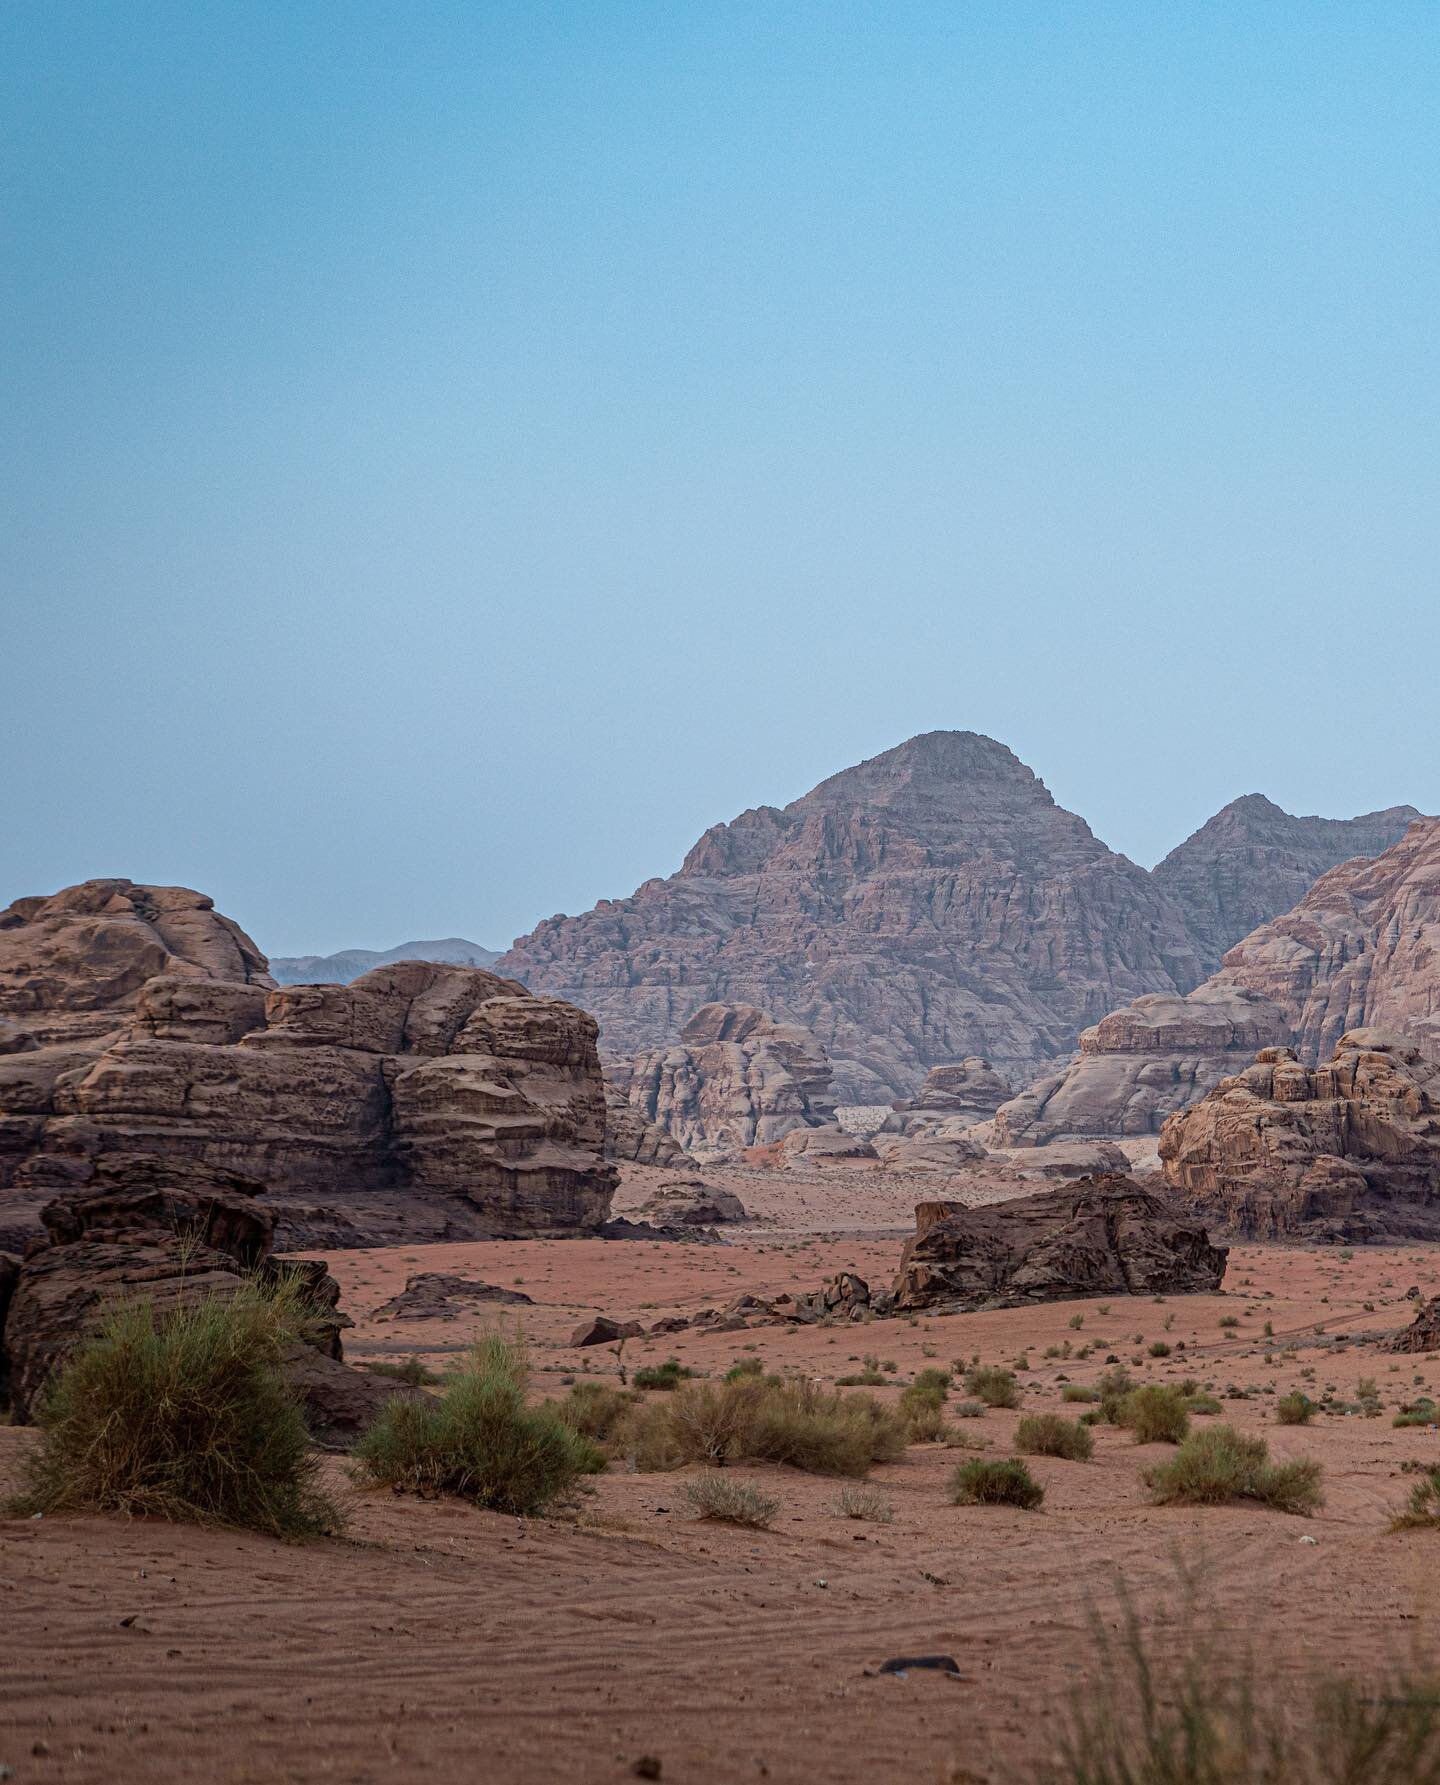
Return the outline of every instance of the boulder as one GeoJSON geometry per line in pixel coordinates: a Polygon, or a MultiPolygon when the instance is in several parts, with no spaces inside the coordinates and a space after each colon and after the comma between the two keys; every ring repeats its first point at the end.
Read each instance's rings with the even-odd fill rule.
{"type": "Polygon", "coordinates": [[[1211,1244],[1203,1226],[1122,1175],[1088,1177],[1058,1190],[977,1209],[940,1201],[917,1205],[915,1237],[907,1244],[894,1285],[894,1306],[900,1313],[935,1308],[947,1311],[1101,1295],[1199,1293],[1217,1289],[1225,1273],[1226,1249],[1211,1244]]]}
{"type": "Polygon", "coordinates": [[[592,1318],[579,1324],[572,1332],[569,1343],[572,1347],[580,1348],[603,1344],[608,1345],[645,1335],[643,1324],[637,1321],[617,1321],[610,1317],[598,1314],[592,1318]]]}
{"type": "Polygon", "coordinates": [[[641,1205],[641,1212],[661,1225],[704,1226],[745,1220],[749,1217],[740,1198],[728,1190],[707,1184],[701,1179],[685,1179],[666,1182],[641,1205]]]}
{"type": "Polygon", "coordinates": [[[1202,1219],[1244,1238],[1294,1238],[1352,1242],[1389,1238],[1440,1239],[1440,1067],[1409,1038],[1360,1028],[1342,1035],[1327,1065],[1307,1068],[1289,1047],[1264,1048],[1245,1071],[1224,1080],[1194,1107],[1171,1117],[1162,1132],[1159,1150],[1166,1181],[1202,1219]]]}
{"type": "Polygon", "coordinates": [[[879,1157],[875,1144],[860,1135],[849,1133],[834,1123],[820,1127],[792,1130],[780,1144],[780,1163],[787,1167],[802,1165],[807,1167],[877,1161],[879,1157]]]}
{"type": "Polygon", "coordinates": [[[391,1317],[411,1320],[447,1318],[455,1314],[455,1303],[468,1304],[533,1305],[533,1298],[524,1293],[447,1273],[426,1272],[409,1276],[402,1291],[374,1310],[374,1317],[391,1317]]]}
{"type": "Polygon", "coordinates": [[[984,1058],[971,1056],[962,1061],[934,1066],[928,1072],[918,1092],[910,1099],[897,1101],[893,1106],[899,1121],[889,1132],[911,1133],[918,1124],[915,1119],[933,1117],[959,1120],[968,1125],[990,1120],[998,1107],[1011,1097],[1011,1088],[984,1058]]]}

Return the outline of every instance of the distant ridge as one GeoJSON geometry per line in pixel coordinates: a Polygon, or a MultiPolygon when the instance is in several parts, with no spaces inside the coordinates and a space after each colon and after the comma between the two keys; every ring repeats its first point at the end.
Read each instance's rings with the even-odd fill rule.
{"type": "Polygon", "coordinates": [[[387,951],[348,949],[324,956],[280,957],[270,959],[269,971],[279,984],[346,983],[375,968],[404,960],[414,960],[490,968],[500,953],[459,937],[438,940],[410,941],[387,951]]]}

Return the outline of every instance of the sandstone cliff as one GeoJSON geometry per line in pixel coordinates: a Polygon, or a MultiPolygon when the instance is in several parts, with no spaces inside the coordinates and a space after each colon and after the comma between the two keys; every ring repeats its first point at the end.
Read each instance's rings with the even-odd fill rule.
{"type": "Polygon", "coordinates": [[[1346,1029],[1368,1026],[1401,1032],[1434,1052],[1440,1042],[1440,819],[1416,819],[1399,841],[1374,859],[1349,859],[1317,880],[1294,909],[1262,925],[1228,952],[1218,972],[1186,997],[1149,996],[1113,1012],[1081,1036],[1079,1056],[1058,1073],[1039,1080],[997,1111],[992,1132],[997,1145],[1034,1145],[1070,1135],[1130,1136],[1159,1131],[1165,1120],[1241,1069],[1259,1048],[1289,1045],[1310,1062],[1327,1056],[1346,1029]]]}
{"type": "Polygon", "coordinates": [[[199,894],[106,881],[11,907],[0,922],[0,1010],[10,1022],[9,1051],[0,1058],[0,1226],[24,1228],[45,1196],[89,1186],[99,1161],[136,1154],[240,1173],[265,1187],[280,1224],[280,1243],[592,1229],[604,1221],[616,1174],[602,1159],[606,1116],[593,1018],[483,970],[413,962],[377,970],[350,984],[270,988],[263,956],[199,894]]]}
{"type": "Polygon", "coordinates": [[[1224,954],[1254,929],[1296,906],[1321,874],[1354,857],[1374,858],[1402,838],[1410,822],[1421,815],[1411,806],[1399,806],[1343,820],[1291,815],[1262,795],[1253,793],[1231,802],[1155,867],[1152,877],[1181,910],[1206,970],[1214,972],[1224,954]]]}
{"type": "Polygon", "coordinates": [[[683,1027],[677,1044],[640,1055],[631,1063],[610,1068],[609,1077],[623,1093],[632,1115],[661,1129],[688,1152],[697,1155],[771,1144],[796,1129],[834,1123],[830,1064],[815,1037],[798,1025],[780,1022],[754,1007],[708,1004],[696,1012],[683,1027]]]}
{"type": "Polygon", "coordinates": [[[1246,1238],[1314,1238],[1351,1241],[1391,1238],[1440,1239],[1440,1066],[1406,1039],[1370,1028],[1342,1035],[1328,1064],[1307,1068],[1290,1048],[1265,1048],[1245,1071],[1223,1081],[1196,1105],[1169,1118],[1162,1132],[1159,1150],[1166,1179],[1200,1217],[1246,1238]]]}
{"type": "Polygon", "coordinates": [[[1014,1080],[1071,1051],[1078,1031],[1123,1000],[1145,992],[1187,990],[1202,974],[1180,914],[1142,869],[1108,849],[1006,747],[971,732],[925,734],[832,778],[783,809],[762,806],[705,833],[677,873],[581,916],[551,918],[502,957],[497,969],[580,1005],[599,1017],[607,1056],[663,1049],[702,1004],[747,1003],[812,1030],[831,1057],[839,1100],[872,1104],[911,1094],[929,1067],[981,1055],[1014,1080]]]}

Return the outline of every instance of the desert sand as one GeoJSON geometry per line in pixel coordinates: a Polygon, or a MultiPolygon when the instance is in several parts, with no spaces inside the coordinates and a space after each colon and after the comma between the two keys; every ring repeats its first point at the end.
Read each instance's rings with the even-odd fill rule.
{"type": "MultiPolygon", "coordinates": [[[[356,1491],[340,1458],[326,1466],[353,1519],[348,1537],[296,1548],[247,1534],[84,1517],[2,1522],[0,1760],[18,1780],[622,1781],[648,1755],[671,1781],[1026,1779],[1053,1750],[1068,1699],[1096,1669],[1092,1610],[1113,1625],[1123,1582],[1162,1648],[1175,1640],[1182,1603],[1176,1568],[1190,1568],[1227,1647],[1249,1644],[1268,1678],[1331,1668],[1375,1671],[1435,1650],[1440,1554],[1431,1534],[1386,1529],[1410,1487],[1402,1463],[1440,1458],[1434,1429],[1392,1429],[1394,1406],[1423,1392],[1440,1397],[1440,1359],[1388,1355],[1381,1342],[1410,1318],[1409,1287],[1433,1293],[1439,1260],[1424,1246],[1329,1251],[1237,1246],[1222,1293],[818,1327],[686,1332],[628,1343],[624,1366],[673,1357],[709,1373],[755,1352],[769,1365],[833,1380],[874,1353],[899,1387],[929,1362],[1026,1360],[1024,1410],[1060,1410],[1064,1381],[1093,1382],[1113,1354],[1145,1380],[1201,1379],[1216,1391],[1298,1387],[1351,1400],[1362,1376],[1377,1380],[1385,1416],[1323,1415],[1309,1428],[1276,1427],[1271,1393],[1226,1401],[1222,1418],[1269,1439],[1273,1456],[1320,1459],[1327,1503],[1311,1520],[1254,1508],[1164,1509],[1149,1505],[1141,1472],[1169,1453],[1102,1424],[1092,1463],[1031,1459],[1047,1497],[1041,1511],[947,1505],[944,1482],[968,1451],[917,1445],[870,1476],[895,1508],[891,1525],[852,1521],[837,1510],[839,1483],[771,1466],[738,1467],[782,1501],[772,1530],[755,1532],[695,1521],[682,1496],[687,1474],[605,1473],[573,1513],[523,1522],[453,1503],[356,1491]],[[951,1654],[960,1675],[877,1673],[889,1657],[951,1654]],[[1085,1361],[1045,1352],[1104,1341],[1085,1361]]],[[[357,1363],[418,1355],[443,1369],[498,1312],[408,1321],[374,1315],[412,1273],[443,1270],[526,1293],[535,1305],[499,1311],[527,1334],[538,1393],[560,1393],[575,1374],[617,1376],[612,1350],[569,1348],[571,1328],[596,1310],[649,1323],[753,1293],[812,1288],[842,1267],[887,1282],[910,1210],[883,1174],[721,1173],[762,1218],[729,1232],[725,1245],[588,1240],[468,1243],[329,1254],[352,1319],[346,1354],[357,1363]]],[[[1008,1455],[1018,1412],[955,1422],[988,1456],[1008,1455]]],[[[0,1427],[0,1473],[10,1485],[32,1433],[0,1427]]],[[[635,1207],[652,1185],[630,1169],[617,1207],[635,1207]]]]}

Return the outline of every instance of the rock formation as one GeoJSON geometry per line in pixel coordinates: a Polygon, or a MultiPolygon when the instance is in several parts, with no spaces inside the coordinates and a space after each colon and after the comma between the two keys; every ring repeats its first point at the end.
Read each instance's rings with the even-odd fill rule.
{"type": "Polygon", "coordinates": [[[103,1159],[89,1190],[54,1202],[42,1211],[47,1240],[33,1244],[16,1271],[0,1331],[0,1346],[12,1415],[22,1422],[30,1417],[46,1381],[117,1300],[142,1297],[162,1316],[205,1297],[233,1295],[251,1275],[299,1277],[311,1309],[306,1343],[296,1344],[286,1365],[315,1439],[337,1449],[349,1445],[395,1389],[344,1365],[340,1335],[349,1322],[338,1310],[339,1287],[318,1261],[276,1261],[271,1255],[273,1217],[255,1193],[260,1187],[236,1175],[189,1165],[177,1172],[162,1158],[103,1159]]]}
{"type": "Polygon", "coordinates": [[[1298,904],[1321,874],[1354,857],[1374,858],[1400,840],[1411,821],[1421,815],[1411,806],[1398,806],[1348,819],[1293,816],[1258,793],[1232,801],[1155,867],[1154,880],[1182,911],[1207,973],[1215,971],[1225,953],[1253,930],[1298,904]]]}
{"type": "Polygon", "coordinates": [[[990,1129],[994,1146],[1026,1148],[1079,1137],[1132,1137],[1159,1132],[1167,1116],[1193,1102],[1251,1060],[1258,1048],[1285,1040],[1287,1033],[1281,1013],[1265,1000],[1214,980],[1187,996],[1150,993],[1082,1032],[1078,1057],[1060,1072],[1041,1079],[998,1108],[990,1129]]]}
{"type": "Polygon", "coordinates": [[[1079,1057],[1059,1072],[1041,1079],[997,1111],[991,1135],[997,1145],[1028,1145],[1070,1135],[1130,1136],[1158,1131],[1169,1115],[1197,1101],[1266,1046],[1290,1046],[1311,1063],[1328,1056],[1346,1029],[1372,1027],[1401,1032],[1432,1051],[1440,1051],[1440,819],[1417,819],[1399,841],[1374,859],[1350,859],[1318,879],[1294,909],[1262,925],[1228,952],[1218,972],[1184,998],[1150,995],[1114,1012],[1081,1036],[1079,1057]]]}
{"type": "Polygon", "coordinates": [[[606,1127],[604,1155],[609,1160],[630,1162],[667,1169],[682,1167],[691,1161],[681,1144],[664,1128],[649,1119],[640,1108],[630,1104],[626,1087],[630,1079],[629,1062],[605,1067],[606,1127]]]}
{"type": "Polygon", "coordinates": [[[983,1059],[973,1056],[960,1062],[932,1067],[914,1097],[895,1101],[892,1117],[884,1123],[882,1132],[902,1135],[943,1124],[958,1128],[987,1121],[1012,1094],[1008,1083],[983,1059]]]}
{"type": "Polygon", "coordinates": [[[473,1308],[476,1304],[533,1305],[533,1298],[524,1293],[450,1273],[424,1272],[408,1276],[403,1290],[373,1311],[376,1318],[402,1318],[408,1320],[451,1319],[464,1308],[473,1308]]]}
{"type": "Polygon", "coordinates": [[[1307,1068],[1290,1048],[1264,1048],[1246,1071],[1225,1080],[1194,1106],[1170,1118],[1161,1134],[1160,1154],[1166,1179],[1198,1216],[1247,1239],[1308,1238],[1351,1242],[1391,1238],[1440,1239],[1440,1067],[1406,1038],[1362,1028],[1342,1036],[1328,1065],[1307,1068]]]}
{"type": "Polygon", "coordinates": [[[770,1144],[796,1129],[834,1122],[830,1064],[815,1037],[798,1025],[780,1022],[754,1007],[708,1004],[696,1012],[683,1027],[678,1044],[637,1057],[628,1067],[613,1064],[606,1073],[639,1121],[659,1127],[690,1154],[699,1155],[770,1144]]]}
{"type": "Polygon", "coordinates": [[[1440,1296],[1419,1303],[1413,1322],[1389,1341],[1389,1350],[1404,1354],[1440,1352],[1440,1296]]]}
{"type": "Polygon", "coordinates": [[[706,1183],[703,1179],[680,1179],[664,1182],[641,1206],[640,1213],[659,1226],[699,1227],[746,1220],[747,1213],[739,1197],[729,1190],[706,1183]]]}
{"type": "Polygon", "coordinates": [[[830,779],[785,808],[761,807],[706,832],[670,879],[649,881],[628,899],[604,902],[585,916],[551,918],[502,957],[498,970],[581,1005],[599,1017],[607,1057],[662,1050],[702,1004],[744,1002],[811,1029],[830,1055],[839,1100],[870,1104],[910,1094],[928,1068],[979,1055],[1021,1082],[1071,1049],[1079,1029],[1143,992],[1186,990],[1202,976],[1180,914],[1143,870],[1103,846],[1080,818],[1059,808],[1041,782],[1006,747],[971,732],[928,733],[830,779]]]}
{"type": "Polygon", "coordinates": [[[1175,1212],[1168,1202],[1119,1175],[1085,1178],[1060,1190],[976,1209],[939,1201],[920,1204],[916,1210],[916,1233],[905,1249],[894,1286],[894,1306],[898,1312],[932,1309],[953,1311],[1095,1295],[1200,1293],[1217,1289],[1224,1275],[1227,1251],[1210,1243],[1202,1223],[1175,1212]]]}
{"type": "Polygon", "coordinates": [[[269,971],[278,984],[318,983],[347,983],[376,968],[410,960],[489,968],[499,959],[499,953],[459,937],[439,940],[409,942],[387,951],[348,949],[324,956],[270,957],[269,971]]]}
{"type": "Polygon", "coordinates": [[[416,962],[376,970],[351,984],[272,988],[254,946],[200,894],[111,881],[89,883],[47,900],[21,900],[0,918],[0,1013],[9,1021],[8,1052],[0,1056],[0,1233],[10,1245],[32,1228],[37,1205],[58,1190],[87,1188],[102,1160],[139,1154],[240,1173],[266,1187],[285,1244],[304,1244],[318,1233],[367,1240],[595,1229],[604,1221],[616,1174],[601,1158],[606,1118],[593,1018],[483,970],[416,962]]]}

